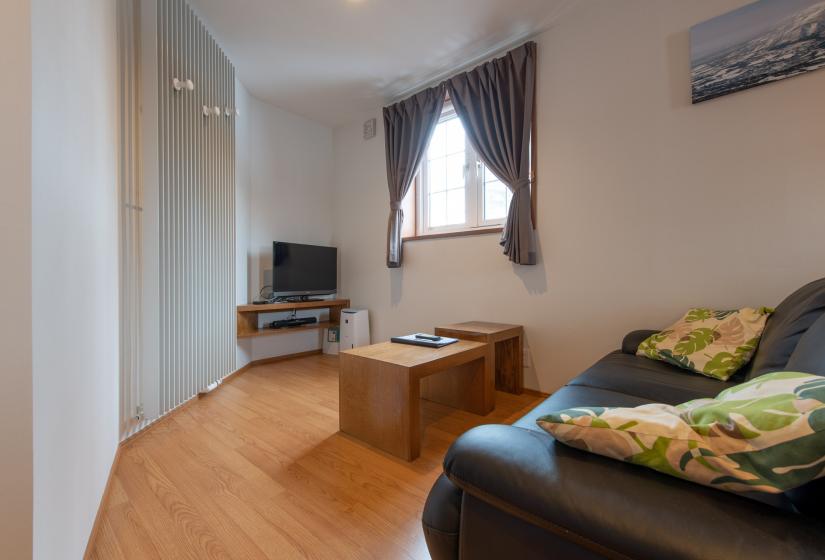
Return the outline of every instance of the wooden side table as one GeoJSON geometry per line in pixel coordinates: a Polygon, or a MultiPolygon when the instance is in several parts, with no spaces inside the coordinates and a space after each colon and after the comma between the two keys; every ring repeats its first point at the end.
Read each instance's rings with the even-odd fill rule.
{"type": "Polygon", "coordinates": [[[495,365],[495,385],[497,390],[517,394],[521,394],[523,390],[523,326],[517,325],[478,321],[459,323],[436,327],[434,331],[436,335],[474,341],[483,342],[493,346],[495,365]]]}

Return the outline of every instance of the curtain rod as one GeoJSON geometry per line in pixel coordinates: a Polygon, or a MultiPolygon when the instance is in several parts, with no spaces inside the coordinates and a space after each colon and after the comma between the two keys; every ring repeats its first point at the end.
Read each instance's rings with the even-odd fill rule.
{"type": "Polygon", "coordinates": [[[533,40],[553,27],[564,17],[578,6],[578,0],[555,0],[555,4],[550,14],[540,23],[538,28],[515,38],[505,40],[498,43],[462,65],[449,68],[434,73],[412,86],[405,88],[398,92],[389,94],[385,99],[387,105],[395,103],[418,92],[435,85],[451,77],[502,55],[520,44],[533,40]]]}
{"type": "Polygon", "coordinates": [[[390,105],[421,91],[434,86],[453,76],[496,58],[505,54],[514,48],[535,39],[539,35],[548,29],[542,29],[516,39],[511,39],[499,43],[462,65],[446,70],[442,70],[436,73],[414,86],[406,88],[392,96],[387,104],[390,105]]]}

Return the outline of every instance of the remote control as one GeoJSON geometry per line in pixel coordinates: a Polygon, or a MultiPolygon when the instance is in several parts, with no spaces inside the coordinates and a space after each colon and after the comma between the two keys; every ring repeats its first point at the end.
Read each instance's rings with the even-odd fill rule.
{"type": "Polygon", "coordinates": [[[423,334],[416,334],[415,337],[419,339],[424,339],[432,341],[438,341],[442,338],[440,336],[436,336],[423,334]]]}

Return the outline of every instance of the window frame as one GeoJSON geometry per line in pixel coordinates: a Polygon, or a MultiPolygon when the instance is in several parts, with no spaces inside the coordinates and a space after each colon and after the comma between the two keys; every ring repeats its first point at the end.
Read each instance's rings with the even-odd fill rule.
{"type": "MultiPolygon", "coordinates": [[[[471,144],[467,142],[465,151],[471,151],[477,163],[475,176],[476,188],[476,201],[480,200],[481,204],[475,204],[476,226],[460,225],[442,226],[435,228],[424,228],[423,209],[426,205],[426,190],[423,186],[422,173],[426,173],[427,161],[426,155],[418,172],[415,177],[407,195],[401,203],[404,214],[404,223],[402,229],[402,240],[409,241],[498,233],[502,232],[507,216],[500,220],[483,221],[483,208],[484,184],[482,174],[482,163],[471,144]]],[[[537,229],[537,173],[537,131],[536,104],[534,98],[530,143],[530,189],[531,211],[533,226],[537,229]]],[[[447,94],[438,124],[449,118],[458,117],[447,94]]],[[[465,206],[465,216],[469,207],[465,206]]],[[[468,190],[465,182],[465,195],[468,190]]]]}
{"type": "MultiPolygon", "coordinates": [[[[485,232],[492,229],[501,230],[506,220],[506,216],[499,219],[484,220],[484,193],[485,187],[483,174],[484,166],[477,153],[469,141],[465,140],[464,181],[465,207],[465,222],[458,224],[449,224],[441,226],[429,226],[429,195],[428,184],[423,178],[427,177],[429,172],[428,157],[424,157],[415,181],[416,225],[416,236],[424,237],[433,236],[442,236],[461,233],[485,232]]],[[[459,118],[450,101],[446,101],[438,122],[439,125],[450,120],[459,118]]]]}

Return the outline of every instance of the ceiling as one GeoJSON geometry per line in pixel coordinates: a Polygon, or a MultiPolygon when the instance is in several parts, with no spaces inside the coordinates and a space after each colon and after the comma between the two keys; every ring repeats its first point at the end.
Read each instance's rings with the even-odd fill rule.
{"type": "Polygon", "coordinates": [[[294,113],[302,115],[329,126],[336,126],[357,120],[364,111],[372,110],[435,80],[443,78],[451,71],[464,68],[547,28],[575,0],[190,0],[233,62],[240,80],[254,96],[294,113]]]}

